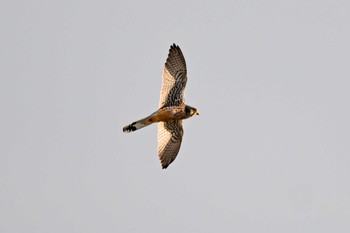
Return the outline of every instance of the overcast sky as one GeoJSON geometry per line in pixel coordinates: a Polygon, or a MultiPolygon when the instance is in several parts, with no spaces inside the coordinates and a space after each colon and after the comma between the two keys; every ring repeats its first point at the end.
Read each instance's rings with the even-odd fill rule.
{"type": "Polygon", "coordinates": [[[67,1],[4,1],[0,2],[0,110],[0,233],[25,233],[174,232],[306,233],[315,232],[350,232],[350,9],[350,1],[336,0],[192,1],[67,1]],[[201,115],[184,121],[184,138],[178,157],[166,170],[162,170],[157,153],[157,126],[153,125],[130,134],[123,134],[122,127],[155,111],[158,107],[162,69],[171,43],[177,43],[185,54],[188,70],[186,103],[199,109],[201,115]]]}

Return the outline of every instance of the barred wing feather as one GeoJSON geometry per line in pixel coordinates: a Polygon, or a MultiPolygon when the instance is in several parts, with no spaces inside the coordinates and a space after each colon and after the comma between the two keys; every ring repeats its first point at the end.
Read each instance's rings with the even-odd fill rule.
{"type": "Polygon", "coordinates": [[[183,55],[181,49],[176,45],[174,44],[170,47],[168,57],[165,64],[163,71],[162,78],[162,86],[160,95],[160,99],[159,108],[173,106],[179,106],[184,104],[184,92],[187,81],[187,72],[186,63],[183,55]]]}
{"type": "Polygon", "coordinates": [[[183,132],[182,121],[180,120],[181,121],[163,122],[158,123],[158,153],[162,166],[163,169],[167,168],[175,159],[180,149],[181,144],[183,135],[183,132]]]}

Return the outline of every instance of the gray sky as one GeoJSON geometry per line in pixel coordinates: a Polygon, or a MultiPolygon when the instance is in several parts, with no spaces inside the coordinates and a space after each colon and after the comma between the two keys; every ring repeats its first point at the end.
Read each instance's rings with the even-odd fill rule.
{"type": "Polygon", "coordinates": [[[245,1],[18,1],[5,1],[0,2],[0,75],[1,79],[0,92],[0,141],[0,232],[87,232],[264,232],[268,233],[321,232],[350,232],[350,109],[350,2],[337,0],[319,1],[245,1]],[[189,77],[186,92],[186,103],[198,108],[201,115],[184,121],[185,136],[179,155],[167,170],[162,170],[157,155],[156,124],[128,135],[122,133],[122,127],[155,111],[158,106],[162,69],[171,43],[179,44],[186,58],[189,77]]]}

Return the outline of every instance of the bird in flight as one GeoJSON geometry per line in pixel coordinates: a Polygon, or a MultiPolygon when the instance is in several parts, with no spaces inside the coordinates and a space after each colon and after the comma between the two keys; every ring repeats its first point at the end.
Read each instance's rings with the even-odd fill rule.
{"type": "Polygon", "coordinates": [[[178,45],[174,44],[170,46],[168,57],[164,66],[162,76],[162,86],[160,96],[159,109],[150,115],[140,120],[134,122],[124,127],[123,132],[127,133],[137,130],[154,123],[158,123],[158,154],[163,169],[166,169],[175,159],[179,151],[184,133],[182,124],[182,120],[186,119],[199,114],[198,110],[196,108],[186,105],[184,99],[184,92],[187,80],[187,69],[185,60],[181,50],[178,45]]]}

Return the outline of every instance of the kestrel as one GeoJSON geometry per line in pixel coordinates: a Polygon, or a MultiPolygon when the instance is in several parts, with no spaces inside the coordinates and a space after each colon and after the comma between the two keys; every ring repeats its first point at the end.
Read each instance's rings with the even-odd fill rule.
{"type": "Polygon", "coordinates": [[[147,117],[132,123],[123,128],[123,132],[131,132],[137,130],[154,123],[158,123],[158,154],[163,169],[166,169],[175,159],[179,151],[184,133],[182,125],[182,120],[189,118],[195,115],[200,115],[196,108],[186,105],[184,99],[184,92],[187,80],[187,72],[185,59],[179,46],[174,44],[170,46],[167,60],[163,69],[162,80],[162,86],[160,96],[159,109],[147,117]]]}

